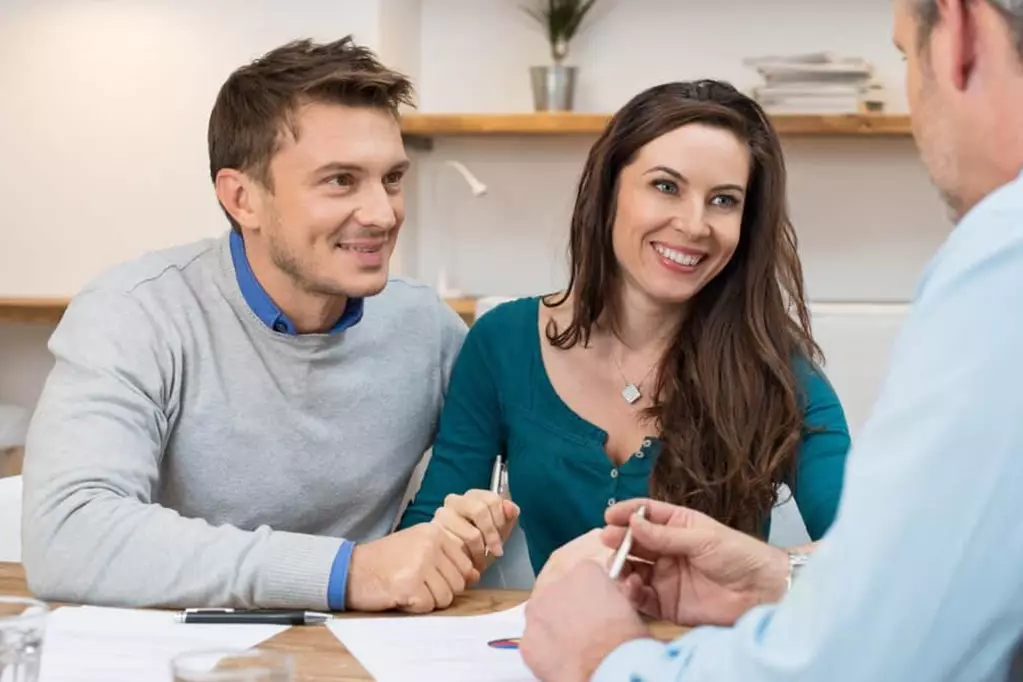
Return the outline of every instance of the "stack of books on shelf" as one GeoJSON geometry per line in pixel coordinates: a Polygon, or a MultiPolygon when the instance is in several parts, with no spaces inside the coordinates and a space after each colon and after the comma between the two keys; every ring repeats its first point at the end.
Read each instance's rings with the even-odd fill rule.
{"type": "Polygon", "coordinates": [[[875,78],[872,64],[860,58],[839,58],[829,53],[813,53],[804,55],[754,57],[744,60],[744,64],[756,69],[765,83],[752,89],[751,95],[769,114],[835,114],[878,113],[884,110],[884,88],[875,78]]]}

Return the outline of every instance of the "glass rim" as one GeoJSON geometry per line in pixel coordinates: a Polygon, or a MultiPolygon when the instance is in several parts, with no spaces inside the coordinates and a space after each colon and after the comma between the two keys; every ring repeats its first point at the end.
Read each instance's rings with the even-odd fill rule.
{"type": "Polygon", "coordinates": [[[47,603],[32,597],[25,597],[14,595],[0,595],[0,605],[22,604],[28,607],[25,612],[15,615],[6,615],[0,614],[0,625],[4,625],[24,621],[36,620],[46,616],[50,613],[51,609],[47,603]],[[35,609],[31,612],[29,609],[35,609]]]}

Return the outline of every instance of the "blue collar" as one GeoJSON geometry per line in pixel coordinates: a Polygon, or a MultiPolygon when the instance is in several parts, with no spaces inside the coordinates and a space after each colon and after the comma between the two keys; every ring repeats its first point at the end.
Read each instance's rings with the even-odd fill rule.
{"type": "MultiPolygon", "coordinates": [[[[277,332],[292,335],[298,334],[294,324],[276,305],[257,280],[246,257],[243,237],[233,229],[230,235],[230,248],[238,285],[246,302],[256,316],[271,329],[277,332]]],[[[363,313],[363,298],[349,298],[341,317],[328,333],[339,333],[353,326],[361,320],[363,313]]]]}

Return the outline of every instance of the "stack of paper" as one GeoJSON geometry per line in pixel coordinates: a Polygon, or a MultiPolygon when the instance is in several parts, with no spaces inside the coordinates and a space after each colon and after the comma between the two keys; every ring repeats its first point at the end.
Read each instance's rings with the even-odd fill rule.
{"type": "Polygon", "coordinates": [[[518,650],[518,641],[524,630],[524,605],[509,610],[480,616],[409,616],[393,618],[356,618],[336,619],[326,625],[377,682],[532,682],[536,679],[525,665],[518,650]]]}
{"type": "Polygon", "coordinates": [[[828,113],[835,114],[882,110],[884,103],[883,86],[873,78],[873,65],[859,58],[839,58],[829,53],[813,53],[791,56],[767,56],[744,59],[746,65],[756,69],[765,81],[765,85],[754,88],[753,97],[770,113],[828,113]]]}
{"type": "Polygon", "coordinates": [[[39,682],[168,682],[172,679],[170,661],[179,654],[191,651],[217,649],[249,649],[289,628],[285,625],[257,625],[243,624],[217,625],[176,623],[172,612],[106,608],[84,606],[59,608],[48,616],[44,640],[39,682]]]}

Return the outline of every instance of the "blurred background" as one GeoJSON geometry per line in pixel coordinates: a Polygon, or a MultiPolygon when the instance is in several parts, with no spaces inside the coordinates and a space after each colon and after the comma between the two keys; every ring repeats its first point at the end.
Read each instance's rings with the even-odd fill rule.
{"type": "Polygon", "coordinates": [[[916,279],[952,226],[915,153],[907,119],[900,57],[891,42],[891,0],[595,0],[573,32],[526,11],[547,4],[522,0],[0,0],[0,407],[0,450],[6,451],[3,474],[17,469],[17,448],[52,361],[45,346],[67,298],[103,269],[147,251],[220,234],[227,228],[208,179],[206,123],[216,92],[231,70],[280,44],[302,36],[326,41],[350,34],[415,79],[419,107],[404,118],[414,169],[407,186],[408,216],[392,269],[438,287],[468,322],[495,299],[553,291],[565,283],[567,228],[576,183],[586,152],[609,115],[640,90],[659,82],[709,77],[727,80],[765,102],[782,132],[790,178],[790,198],[818,337],[828,357],[827,370],[846,408],[854,436],[867,416],[916,279]]]}

